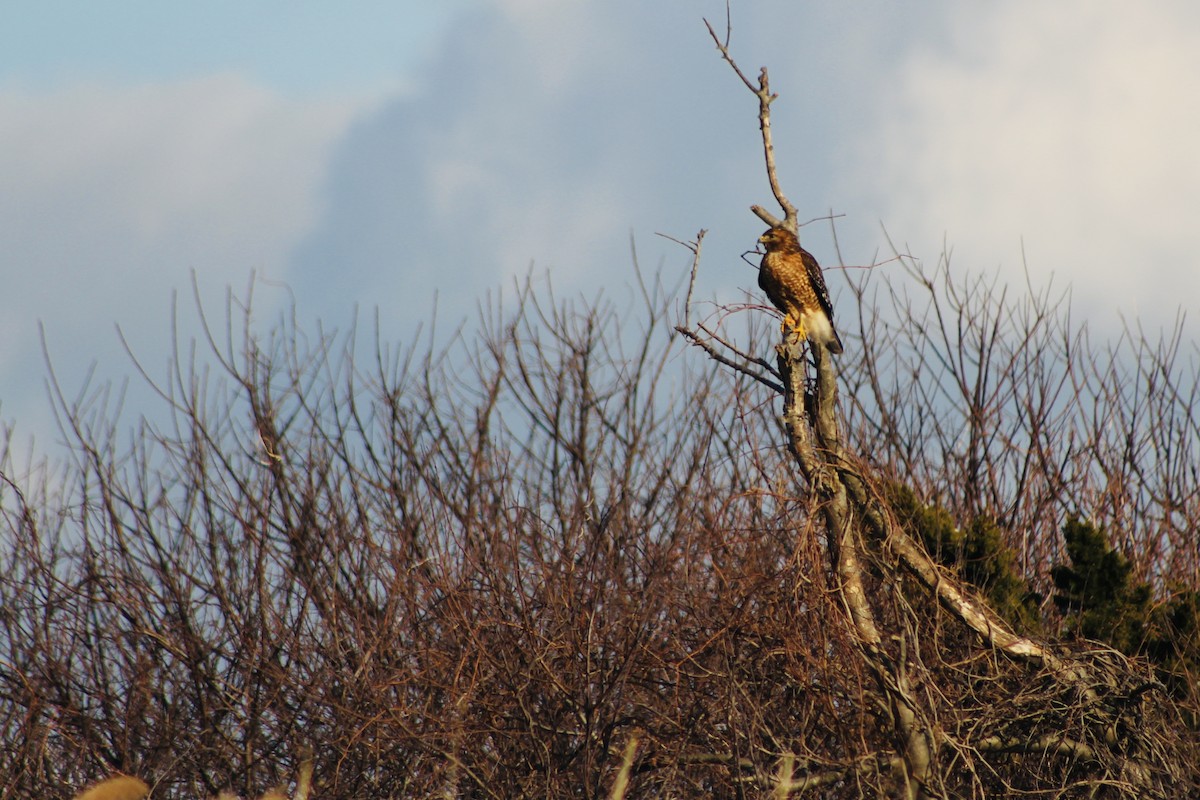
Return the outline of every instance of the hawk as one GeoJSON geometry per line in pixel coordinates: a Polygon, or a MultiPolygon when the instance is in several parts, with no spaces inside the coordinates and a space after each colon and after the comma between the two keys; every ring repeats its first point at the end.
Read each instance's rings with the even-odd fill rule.
{"type": "Polygon", "coordinates": [[[781,332],[786,333],[789,329],[814,344],[822,344],[833,354],[842,354],[843,346],[833,325],[833,311],[820,267],[814,256],[802,248],[795,234],[780,225],[766,231],[758,240],[765,247],[766,253],[761,262],[758,283],[774,306],[785,314],[781,332]]]}

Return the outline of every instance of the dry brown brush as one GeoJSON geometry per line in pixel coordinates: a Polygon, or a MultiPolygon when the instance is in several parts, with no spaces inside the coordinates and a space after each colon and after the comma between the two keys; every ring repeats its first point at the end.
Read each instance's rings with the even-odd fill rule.
{"type": "Polygon", "coordinates": [[[870,721],[833,710],[855,693],[859,676],[837,664],[845,640],[823,626],[830,599],[809,573],[812,554],[796,552],[795,526],[803,517],[799,488],[770,441],[769,411],[745,380],[678,359],[678,343],[661,331],[676,296],[651,283],[635,291],[642,310],[619,315],[613,303],[556,302],[525,284],[511,307],[496,307],[478,332],[439,350],[415,346],[388,359],[378,342],[362,361],[350,335],[308,342],[286,322],[257,338],[234,307],[221,331],[209,327],[207,364],[183,351],[159,390],[171,414],[123,443],[104,393],[57,397],[75,460],[46,481],[5,466],[0,676],[1,792],[6,796],[69,791],[114,770],[146,777],[157,796],[205,797],[227,789],[248,797],[287,781],[303,744],[316,750],[315,778],[323,796],[607,794],[631,739],[639,742],[629,773],[630,796],[674,787],[688,793],[766,780],[776,752],[805,750],[808,739],[848,748],[870,721]]]}
{"type": "MultiPolygon", "coordinates": [[[[284,321],[264,338],[238,322],[211,331],[209,359],[181,362],[161,391],[170,418],[140,427],[124,445],[103,393],[58,398],[75,460],[45,480],[4,465],[0,637],[0,794],[69,793],[112,770],[144,777],[160,797],[252,796],[292,781],[303,746],[313,747],[321,797],[609,795],[625,765],[625,796],[788,793],[843,798],[914,784],[908,760],[924,749],[927,793],[982,797],[1024,790],[1068,796],[1168,796],[1195,785],[1195,738],[1145,666],[1092,645],[1048,645],[1014,633],[894,529],[868,477],[909,457],[915,444],[865,418],[866,396],[841,390],[845,442],[877,442],[865,459],[848,443],[812,477],[796,455],[807,439],[832,452],[802,402],[817,390],[786,357],[765,380],[787,388],[790,429],[780,426],[774,392],[746,374],[696,359],[663,329],[680,296],[650,281],[633,290],[640,303],[561,301],[527,283],[508,307],[495,306],[479,330],[439,350],[417,344],[390,357],[377,341],[363,360],[352,335],[307,341],[284,321]],[[858,557],[867,639],[845,597],[845,552],[858,557]],[[831,540],[829,524],[838,501],[855,520],[850,539],[831,540]]],[[[966,494],[954,460],[908,472],[914,490],[931,499],[966,494]]],[[[1011,540],[1054,552],[1058,515],[1049,511],[1028,528],[1010,521],[1011,540]]],[[[1090,416],[1062,414],[1052,442],[1097,439],[1090,416]]],[[[1030,467],[1031,481],[1061,487],[1052,510],[1083,502],[1080,487],[1030,467]]],[[[897,373],[905,351],[880,347],[870,353],[882,377],[897,373]]],[[[750,352],[770,353],[759,312],[748,311],[750,352]]],[[[864,356],[844,362],[842,387],[868,381],[864,356]]],[[[1007,457],[1010,442],[990,439],[985,459],[1007,457]]],[[[882,273],[872,280],[889,291],[898,277],[882,273]]]]}

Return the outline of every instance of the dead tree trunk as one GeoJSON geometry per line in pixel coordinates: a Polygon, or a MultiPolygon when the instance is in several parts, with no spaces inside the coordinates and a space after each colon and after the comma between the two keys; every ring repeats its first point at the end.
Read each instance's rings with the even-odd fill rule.
{"type": "MultiPolygon", "coordinates": [[[[996,770],[1007,761],[1020,771],[1022,756],[1064,760],[1037,788],[1056,792],[1055,796],[1124,797],[1169,797],[1175,771],[1154,725],[1145,723],[1144,694],[1158,687],[1149,671],[1110,650],[1094,648],[1077,653],[1019,634],[956,576],[937,564],[913,535],[900,527],[861,458],[846,451],[839,428],[837,371],[830,353],[821,345],[807,347],[785,335],[774,364],[741,351],[703,324],[693,327],[689,320],[677,329],[715,359],[782,394],[781,420],[787,448],[809,487],[812,512],[823,524],[831,585],[845,614],[844,621],[875,687],[863,701],[883,710],[892,730],[892,743],[870,761],[872,772],[891,768],[891,792],[909,800],[954,796],[952,771],[996,770]],[[969,631],[976,650],[995,653],[1009,665],[1008,679],[1037,687],[1032,700],[1035,708],[1015,715],[1001,711],[986,725],[977,719],[966,724],[964,709],[946,706],[946,680],[963,680],[951,665],[940,672],[921,657],[923,622],[916,614],[904,625],[894,609],[908,607],[905,593],[924,592],[969,631]]],[[[756,98],[768,183],[785,217],[781,220],[757,205],[750,209],[768,225],[798,230],[796,208],[784,194],[777,179],[770,115],[772,95],[766,68],[751,82],[729,55],[728,31],[723,41],[709,25],[709,31],[722,56],[756,98]]],[[[834,774],[795,773],[789,754],[781,754],[776,796],[788,796],[844,778],[853,769],[834,774]]],[[[696,270],[704,232],[691,247],[696,270]]]]}

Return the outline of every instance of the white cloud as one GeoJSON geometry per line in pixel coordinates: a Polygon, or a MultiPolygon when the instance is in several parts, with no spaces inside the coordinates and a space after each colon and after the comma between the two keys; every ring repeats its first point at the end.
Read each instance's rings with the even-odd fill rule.
{"type": "Polygon", "coordinates": [[[1200,129],[1200,8],[1186,3],[1131,4],[1085,0],[1048,4],[1028,1],[952,8],[951,47],[941,49],[928,41],[913,49],[891,86],[882,87],[890,96],[879,111],[879,123],[856,145],[855,156],[864,167],[857,179],[882,199],[880,217],[898,238],[907,241],[929,261],[937,257],[944,234],[960,268],[990,269],[1000,263],[1011,282],[1020,281],[1022,239],[1033,278],[1043,284],[1055,272],[1057,286],[1069,280],[1077,300],[1086,308],[1173,319],[1177,304],[1193,305],[1200,288],[1200,228],[1194,222],[1200,207],[1200,166],[1194,133],[1200,129]]]}
{"type": "Polygon", "coordinates": [[[696,121],[706,110],[691,65],[716,63],[695,12],[679,1],[672,13],[641,11],[642,5],[627,1],[613,4],[571,3],[541,9],[536,2],[498,2],[463,23],[419,77],[422,90],[389,104],[357,126],[341,144],[327,184],[328,212],[295,256],[293,276],[304,314],[317,313],[336,324],[344,321],[353,302],[382,306],[385,321],[427,320],[431,298],[438,291],[443,319],[473,314],[478,297],[530,268],[553,270],[559,290],[571,293],[622,284],[631,277],[628,236],[632,228],[645,246],[662,242],[651,235],[660,230],[687,237],[713,219],[696,206],[729,204],[722,191],[698,192],[717,168],[703,154],[715,144],[696,121]],[[335,286],[324,280],[332,264],[338,265],[335,286]],[[680,19],[694,23],[682,31],[680,19]]]}
{"type": "Polygon", "coordinates": [[[281,276],[291,247],[319,212],[318,189],[329,148],[367,103],[366,99],[288,100],[229,74],[173,83],[126,87],[93,85],[42,92],[0,87],[0,222],[3,338],[0,342],[0,419],[18,419],[20,432],[45,434],[49,420],[42,397],[38,321],[44,323],[53,358],[68,391],[77,388],[88,363],[98,360],[102,379],[130,372],[113,327],[119,323],[154,370],[166,361],[171,291],[188,292],[189,270],[196,269],[202,286],[218,297],[228,283],[241,292],[252,270],[268,278],[281,276]]]}

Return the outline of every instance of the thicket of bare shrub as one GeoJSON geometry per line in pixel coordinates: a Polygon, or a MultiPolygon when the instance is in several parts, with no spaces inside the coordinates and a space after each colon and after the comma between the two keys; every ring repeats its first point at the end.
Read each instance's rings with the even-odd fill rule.
{"type": "MultiPolygon", "coordinates": [[[[208,358],[181,353],[170,383],[159,386],[171,421],[143,428],[125,445],[103,391],[60,402],[75,461],[48,481],[4,465],[0,680],[3,796],[63,795],[112,769],[144,776],[162,797],[205,797],[227,788],[248,796],[288,780],[302,747],[313,747],[321,797],[607,795],[628,744],[636,742],[629,796],[769,791],[785,756],[826,783],[808,796],[849,797],[886,777],[892,734],[824,570],[826,540],[817,507],[781,440],[773,393],[740,374],[700,360],[665,329],[681,298],[653,282],[639,285],[640,309],[630,303],[559,301],[532,284],[443,351],[356,344],[352,335],[308,341],[286,322],[257,338],[232,306],[230,326],[210,333],[208,358]]],[[[1030,342],[1071,342],[1065,380],[1110,368],[1121,399],[1137,377],[1153,369],[1182,405],[1191,376],[1146,344],[1151,361],[1110,359],[1071,334],[1060,306],[1031,315],[981,283],[963,289],[944,272],[907,285],[931,290],[923,315],[951,317],[945,293],[997,311],[961,316],[962,332],[947,345],[936,325],[873,329],[864,303],[862,337],[843,366],[848,439],[930,498],[1005,510],[1012,543],[1028,548],[1030,575],[1045,571],[1057,550],[1056,529],[1066,510],[1083,510],[1134,541],[1169,512],[1196,526],[1197,505],[1147,505],[1133,525],[1105,501],[1117,496],[1171,497],[1172,485],[1131,447],[1115,471],[1103,459],[1113,422],[1064,397],[1042,404],[1038,376],[1057,373],[1059,351],[1030,342]],[[988,335],[987,386],[1012,386],[1005,405],[980,404],[988,430],[955,438],[944,414],[971,412],[951,394],[925,401],[933,362],[953,386],[976,382],[971,344],[988,335]],[[1038,430],[1035,456],[1015,460],[1015,436],[989,431],[1038,430]],[[1112,477],[1095,502],[1088,482],[1103,468],[1112,477]],[[910,381],[913,353],[927,356],[910,381]],[[987,470],[966,471],[972,453],[987,470]]],[[[969,741],[964,727],[1020,718],[1031,684],[1027,668],[986,653],[956,662],[966,635],[933,606],[923,609],[917,657],[933,666],[938,724],[969,741]]],[[[994,755],[999,767],[967,775],[963,794],[981,796],[1057,770],[1080,755],[994,755]]],[[[1137,431],[1160,432],[1187,409],[1159,401],[1140,404],[1137,431]]],[[[1181,781],[1195,781],[1193,738],[1181,727],[1171,753],[1181,781]]],[[[1131,551],[1145,571],[1178,570],[1180,552],[1131,551]]],[[[857,297],[901,290],[902,273],[880,269],[857,297]]],[[[1161,697],[1139,713],[1166,731],[1173,723],[1174,706],[1161,697]]],[[[754,309],[745,310],[752,350],[770,352],[754,309]]],[[[1195,436],[1180,436],[1171,463],[1196,464],[1195,436]]],[[[887,625],[917,627],[912,611],[891,605],[887,625]]]]}
{"type": "Polygon", "coordinates": [[[171,797],[205,797],[227,787],[248,795],[285,779],[299,745],[312,744],[323,796],[418,796],[440,791],[477,796],[605,791],[626,742],[639,740],[636,787],[722,784],[775,749],[815,728],[848,751],[858,733],[854,715],[829,713],[833,698],[796,688],[814,682],[854,692],[855,675],[835,669],[838,633],[824,624],[828,603],[796,546],[803,494],[771,443],[770,403],[736,379],[683,359],[664,329],[672,296],[648,286],[641,312],[618,315],[613,304],[562,303],[525,286],[515,304],[441,353],[414,347],[389,357],[380,345],[366,362],[353,355],[350,336],[311,343],[285,325],[260,340],[245,332],[212,332],[212,370],[181,353],[171,384],[160,386],[171,422],[145,428],[125,447],[102,391],[62,409],[76,458],[56,483],[17,478],[5,464],[2,593],[3,793],[66,793],[112,768],[144,776],[171,797]]]}

